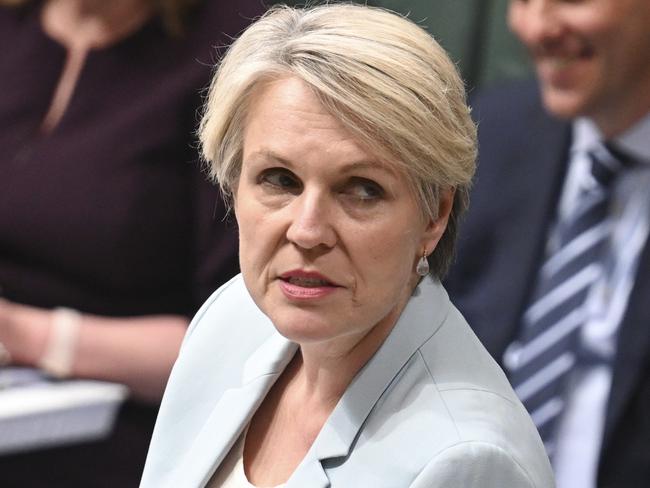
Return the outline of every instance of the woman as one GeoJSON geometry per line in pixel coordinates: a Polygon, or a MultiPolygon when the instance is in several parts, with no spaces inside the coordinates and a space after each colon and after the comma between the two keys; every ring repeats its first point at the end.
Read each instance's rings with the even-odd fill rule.
{"type": "Polygon", "coordinates": [[[225,193],[231,196],[239,227],[241,275],[219,289],[201,309],[191,325],[166,391],[143,475],[142,487],[260,486],[313,487],[552,487],[549,463],[533,425],[502,374],[449,300],[439,281],[451,259],[457,220],[467,204],[467,191],[474,168],[475,129],[469,117],[462,84],[452,63],[433,39],[414,24],[386,11],[351,5],[330,5],[304,10],[277,7],[253,25],[232,45],[213,81],[201,130],[203,151],[225,193]]]}
{"type": "Polygon", "coordinates": [[[2,486],[129,487],[139,482],[159,400],[190,318],[211,292],[237,271],[235,235],[225,226],[219,195],[195,164],[194,136],[200,90],[208,84],[215,48],[242,30],[252,16],[262,13],[259,2],[200,2],[193,0],[61,0],[33,1],[1,0],[0,43],[7,48],[0,51],[0,298],[0,337],[2,362],[15,366],[38,367],[57,377],[98,379],[127,384],[134,399],[124,406],[109,440],[0,457],[2,486]]]}

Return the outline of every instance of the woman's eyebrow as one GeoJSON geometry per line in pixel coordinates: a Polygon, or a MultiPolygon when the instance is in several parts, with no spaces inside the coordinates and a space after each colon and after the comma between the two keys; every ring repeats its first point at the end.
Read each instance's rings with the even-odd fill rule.
{"type": "Polygon", "coordinates": [[[290,168],[294,168],[294,164],[288,159],[282,157],[276,153],[270,150],[262,149],[253,152],[245,158],[246,161],[259,162],[276,162],[290,168]]]}
{"type": "MultiPolygon", "coordinates": [[[[396,171],[388,165],[372,159],[362,159],[343,164],[338,170],[339,173],[347,175],[347,174],[365,170],[380,171],[391,177],[396,177],[396,171]]],[[[280,164],[290,169],[295,169],[297,165],[290,160],[281,156],[272,150],[264,149],[260,149],[252,153],[246,157],[246,161],[254,163],[266,163],[271,162],[280,164]]]]}
{"type": "Polygon", "coordinates": [[[396,173],[391,167],[373,160],[361,160],[347,164],[340,168],[340,172],[345,174],[365,170],[380,171],[385,174],[392,177],[396,177],[396,173]]]}

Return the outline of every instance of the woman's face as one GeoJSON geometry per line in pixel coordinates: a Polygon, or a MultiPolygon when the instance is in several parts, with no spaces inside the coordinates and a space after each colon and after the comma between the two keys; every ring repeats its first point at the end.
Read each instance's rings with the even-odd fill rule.
{"type": "Polygon", "coordinates": [[[374,329],[390,331],[417,282],[415,266],[425,247],[430,253],[444,231],[452,198],[447,194],[441,204],[441,217],[436,221],[424,218],[402,174],[381,163],[326,111],[305,83],[295,77],[259,85],[254,94],[246,123],[242,171],[235,189],[235,211],[239,226],[241,267],[246,285],[256,303],[271,320],[282,335],[301,344],[326,343],[336,350],[352,348],[374,329]]]}

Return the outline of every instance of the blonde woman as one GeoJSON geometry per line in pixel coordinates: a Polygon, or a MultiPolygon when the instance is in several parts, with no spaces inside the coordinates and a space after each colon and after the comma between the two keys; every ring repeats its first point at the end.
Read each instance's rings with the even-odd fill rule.
{"type": "Polygon", "coordinates": [[[217,180],[231,200],[239,228],[241,274],[219,289],[200,310],[187,334],[164,397],[143,477],[141,487],[415,487],[548,488],[554,486],[549,463],[533,424],[502,373],[449,300],[440,282],[452,257],[457,221],[467,204],[467,192],[474,169],[475,135],[460,78],[442,49],[426,32],[407,20],[386,11],[354,5],[330,5],[309,9],[276,8],[253,25],[232,45],[213,81],[201,130],[203,152],[217,180]]]}

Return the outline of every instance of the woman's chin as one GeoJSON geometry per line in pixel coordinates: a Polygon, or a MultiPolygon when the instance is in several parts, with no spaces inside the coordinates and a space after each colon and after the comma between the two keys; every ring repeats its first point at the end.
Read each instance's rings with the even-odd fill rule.
{"type": "Polygon", "coordinates": [[[336,338],[344,333],[344,327],[333,318],[328,316],[320,311],[296,309],[292,310],[279,310],[277,309],[268,315],[277,331],[283,336],[293,342],[301,344],[325,342],[336,338]]]}

